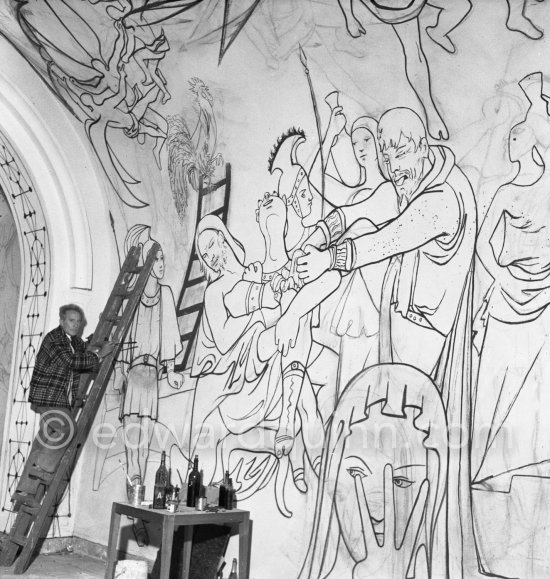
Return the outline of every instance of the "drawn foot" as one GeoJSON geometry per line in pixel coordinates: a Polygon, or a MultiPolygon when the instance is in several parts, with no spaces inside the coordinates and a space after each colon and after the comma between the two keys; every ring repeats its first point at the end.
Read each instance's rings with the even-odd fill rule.
{"type": "Polygon", "coordinates": [[[435,26],[431,26],[426,28],[426,32],[431,39],[433,41],[440,46],[449,53],[454,54],[456,51],[456,47],[447,35],[441,34],[439,30],[435,26]]]}
{"type": "Polygon", "coordinates": [[[289,454],[293,446],[294,442],[295,435],[293,429],[285,427],[280,427],[275,437],[275,453],[278,459],[289,454]]]}
{"type": "Polygon", "coordinates": [[[357,18],[353,17],[353,19],[346,19],[346,25],[348,32],[352,37],[357,38],[367,33],[363,26],[357,18]]]}
{"type": "Polygon", "coordinates": [[[432,115],[428,115],[428,132],[434,139],[439,140],[448,140],[449,136],[447,128],[445,124],[437,112],[432,115]]]}
{"type": "Polygon", "coordinates": [[[534,25],[527,17],[523,16],[514,16],[510,15],[507,21],[506,27],[510,30],[519,32],[530,38],[536,40],[540,39],[543,35],[543,31],[534,25]]]}

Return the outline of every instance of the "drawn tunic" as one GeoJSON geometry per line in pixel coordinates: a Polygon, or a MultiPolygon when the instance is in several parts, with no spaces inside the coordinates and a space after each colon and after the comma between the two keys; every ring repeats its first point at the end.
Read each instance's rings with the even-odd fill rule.
{"type": "Polygon", "coordinates": [[[159,373],[162,367],[168,361],[174,360],[182,350],[181,341],[176,316],[174,299],[170,287],[165,285],[159,285],[159,289],[155,295],[150,297],[142,295],[129,336],[129,350],[125,361],[129,364],[127,379],[127,385],[121,410],[121,417],[136,414],[140,416],[148,416],[154,420],[158,418],[159,373]]]}
{"type": "Polygon", "coordinates": [[[490,289],[478,318],[485,326],[478,379],[474,425],[474,442],[472,454],[472,473],[474,482],[490,481],[493,488],[508,490],[512,476],[517,473],[549,475],[550,471],[543,463],[550,459],[548,444],[550,437],[550,398],[548,361],[550,357],[550,317],[549,298],[541,302],[532,301],[550,286],[550,214],[547,184],[539,183],[523,193],[522,214],[515,216],[504,210],[490,241],[497,263],[508,271],[525,290],[520,302],[495,281],[490,289]],[[533,280],[537,285],[533,291],[533,280]]]}

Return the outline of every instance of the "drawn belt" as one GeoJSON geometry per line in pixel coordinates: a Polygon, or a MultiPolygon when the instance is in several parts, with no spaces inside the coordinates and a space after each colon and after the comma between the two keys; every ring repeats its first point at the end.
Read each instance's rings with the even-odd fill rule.
{"type": "Polygon", "coordinates": [[[130,369],[138,365],[142,365],[149,366],[156,368],[158,367],[157,361],[156,357],[147,354],[136,357],[131,363],[130,369]]]}

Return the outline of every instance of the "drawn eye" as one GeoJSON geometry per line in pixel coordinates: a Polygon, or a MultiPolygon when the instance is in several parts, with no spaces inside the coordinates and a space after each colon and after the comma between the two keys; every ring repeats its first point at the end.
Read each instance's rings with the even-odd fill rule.
{"type": "Polygon", "coordinates": [[[414,481],[409,480],[405,477],[394,477],[393,480],[394,485],[399,488],[407,488],[411,486],[414,481]]]}
{"type": "Polygon", "coordinates": [[[358,476],[362,478],[363,478],[367,475],[366,474],[362,468],[357,466],[347,468],[347,472],[354,478],[358,476]]]}

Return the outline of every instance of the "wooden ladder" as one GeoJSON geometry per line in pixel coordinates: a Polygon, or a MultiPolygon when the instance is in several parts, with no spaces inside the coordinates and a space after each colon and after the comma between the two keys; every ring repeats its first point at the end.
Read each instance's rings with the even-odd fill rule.
{"type": "Polygon", "coordinates": [[[111,340],[116,343],[114,350],[101,361],[97,373],[82,376],[77,403],[72,413],[75,420],[74,436],[68,445],[55,472],[49,473],[32,465],[26,465],[21,478],[28,477],[36,489],[34,493],[15,493],[12,497],[17,515],[9,533],[1,537],[0,566],[12,566],[15,560],[14,573],[21,574],[25,572],[39,543],[47,535],[56,507],[62,498],[79,455],[91,429],[113,370],[114,364],[131,323],[160,248],[156,242],[149,252],[143,266],[139,266],[141,249],[133,246],[127,255],[88,348],[93,349],[100,347],[106,341],[111,340]]]}

